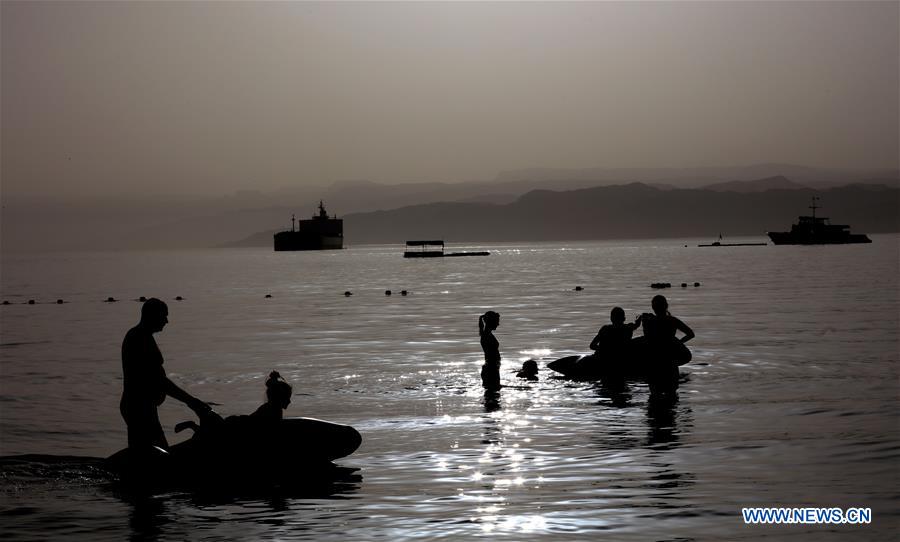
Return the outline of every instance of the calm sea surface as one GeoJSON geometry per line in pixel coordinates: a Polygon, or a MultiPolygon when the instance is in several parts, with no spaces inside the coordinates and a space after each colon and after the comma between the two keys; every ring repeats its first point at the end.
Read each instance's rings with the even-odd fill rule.
{"type": "MultiPolygon", "coordinates": [[[[263,249],[3,255],[0,284],[0,344],[0,535],[4,540],[445,539],[473,538],[603,540],[891,540],[900,529],[900,299],[900,237],[877,234],[869,246],[696,248],[698,239],[478,246],[492,256],[420,261],[402,259],[402,246],[358,247],[332,252],[277,253],[263,249]],[[141,499],[122,495],[97,461],[124,446],[125,430],[117,408],[122,383],[119,350],[123,334],[138,321],[141,295],[168,301],[170,324],[157,337],[170,377],[226,415],[251,412],[263,401],[265,374],[276,368],[294,385],[295,398],[286,415],[316,417],[353,425],[364,435],[360,450],[336,463],[355,470],[327,493],[213,496],[174,492],[141,499]],[[546,361],[582,352],[616,304],[631,318],[649,309],[652,282],[666,282],[671,311],[694,329],[693,362],[683,367],[679,402],[660,408],[648,403],[647,386],[636,382],[624,395],[613,395],[596,385],[552,378],[546,361]],[[742,523],[742,506],[872,507],[872,525],[753,526],[742,523]],[[477,317],[488,308],[500,312],[503,391],[497,404],[485,401],[480,386],[477,317]],[[540,359],[540,381],[517,381],[513,371],[529,358],[540,359]]],[[[193,414],[171,398],[160,409],[170,442],[179,441],[171,427],[193,414]]]]}

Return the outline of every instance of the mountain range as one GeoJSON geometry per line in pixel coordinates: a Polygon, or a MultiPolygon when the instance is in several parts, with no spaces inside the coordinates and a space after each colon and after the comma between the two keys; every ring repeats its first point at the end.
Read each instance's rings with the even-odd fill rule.
{"type": "Polygon", "coordinates": [[[888,170],[835,171],[788,165],[764,164],[746,167],[678,169],[534,169],[502,172],[494,180],[453,183],[428,182],[388,184],[365,181],[340,181],[327,186],[295,186],[268,193],[250,190],[217,197],[142,196],[70,199],[17,197],[1,194],[0,248],[4,252],[55,250],[177,248],[229,246],[270,246],[273,232],[289,228],[292,214],[302,219],[314,214],[319,200],[324,200],[328,211],[345,219],[346,244],[402,242],[408,238],[438,236],[449,241],[571,239],[680,235],[761,234],[768,229],[787,228],[796,216],[804,211],[812,194],[822,195],[826,212],[837,220],[849,223],[862,232],[897,231],[897,190],[900,186],[900,172],[888,170]],[[830,192],[850,183],[868,186],[846,195],[830,192]],[[870,194],[881,189],[889,191],[876,198],[870,194]],[[893,209],[884,210],[886,202],[893,203],[893,209]]]}
{"type": "MultiPolygon", "coordinates": [[[[345,242],[350,245],[372,243],[401,243],[410,239],[443,239],[449,242],[499,242],[680,237],[715,237],[720,233],[730,236],[747,235],[765,235],[766,231],[787,230],[799,214],[806,214],[813,195],[820,196],[825,216],[832,216],[835,223],[851,223],[855,231],[872,233],[900,231],[900,189],[879,185],[856,184],[822,190],[797,187],[788,181],[787,187],[752,191],[753,183],[734,185],[738,190],[726,190],[722,185],[700,189],[661,188],[641,183],[594,187],[567,191],[533,190],[507,204],[472,202],[441,202],[408,206],[391,210],[349,214],[344,216],[345,242]]],[[[274,230],[257,233],[229,246],[270,246],[274,230]]],[[[757,185],[765,188],[779,181],[763,178],[757,185]]]]}

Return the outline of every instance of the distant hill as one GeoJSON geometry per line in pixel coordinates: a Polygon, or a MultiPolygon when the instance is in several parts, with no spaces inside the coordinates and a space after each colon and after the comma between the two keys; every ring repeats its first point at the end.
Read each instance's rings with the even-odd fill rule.
{"type": "Polygon", "coordinates": [[[807,188],[806,186],[796,183],[781,175],[760,179],[745,181],[731,181],[707,185],[703,187],[704,189],[722,192],[726,191],[743,193],[760,192],[777,189],[793,190],[807,188]]]}
{"type": "Polygon", "coordinates": [[[884,184],[900,188],[900,169],[825,169],[792,164],[765,163],[742,166],[679,168],[587,168],[581,169],[537,168],[514,170],[501,172],[495,179],[499,182],[511,182],[563,180],[573,181],[592,180],[595,185],[634,182],[671,184],[683,188],[697,188],[712,184],[733,181],[745,181],[783,176],[801,184],[817,188],[824,188],[877,179],[884,184]]]}
{"type": "MultiPolygon", "coordinates": [[[[508,204],[446,202],[409,206],[387,211],[355,213],[344,216],[346,244],[400,243],[417,238],[438,238],[453,242],[501,242],[673,237],[713,237],[721,232],[727,236],[764,235],[767,230],[788,230],[798,215],[806,213],[812,195],[821,196],[822,213],[837,222],[851,225],[854,231],[865,233],[900,232],[900,189],[877,185],[851,185],[822,191],[805,188],[742,192],[699,189],[662,189],[641,183],[626,185],[603,186],[569,191],[534,190],[508,204]]],[[[228,246],[266,246],[271,244],[272,231],[266,231],[228,246]]]]}
{"type": "MultiPolygon", "coordinates": [[[[694,200],[682,201],[684,190],[706,187],[708,193],[753,195],[773,190],[796,191],[815,189],[820,192],[858,182],[900,188],[900,174],[895,170],[826,170],[786,164],[760,164],[744,167],[690,168],[674,169],[648,168],[534,169],[505,172],[490,181],[457,182],[379,183],[362,180],[336,182],[326,186],[289,186],[275,192],[241,191],[229,195],[184,197],[170,195],[98,198],[18,197],[0,193],[0,246],[3,252],[61,250],[213,247],[248,243],[269,246],[271,234],[248,240],[252,232],[271,232],[289,227],[292,213],[301,219],[313,214],[321,198],[330,213],[347,219],[347,244],[393,241],[421,235],[422,224],[431,224],[448,239],[458,231],[470,239],[526,239],[531,226],[518,212],[535,199],[557,200],[553,193],[601,198],[590,203],[590,213],[621,217],[594,230],[573,230],[570,221],[584,222],[586,218],[572,216],[572,209],[581,209],[581,202],[567,203],[533,233],[539,237],[568,238],[604,238],[639,235],[661,235],[645,231],[644,223],[655,224],[657,220],[639,205],[622,217],[610,200],[628,208],[632,198],[619,187],[638,181],[648,189],[651,202],[671,191],[664,199],[672,205],[695,206],[694,200]],[[356,227],[380,216],[399,218],[425,206],[444,215],[411,222],[394,231],[373,222],[371,232],[356,227]],[[481,226],[470,232],[458,224],[476,218],[480,212],[498,216],[481,218],[481,226]],[[641,223],[623,229],[633,215],[641,217],[641,223]],[[388,215],[370,214],[380,210],[394,214],[388,215]],[[606,187],[609,191],[596,193],[592,190],[606,187]]],[[[767,211],[756,210],[741,223],[746,231],[757,232],[761,229],[755,225],[767,211]]],[[[779,222],[789,221],[806,207],[805,200],[786,212],[779,222]]],[[[827,210],[838,218],[837,202],[824,201],[827,210]]],[[[547,212],[538,205],[527,212],[542,218],[547,212]]],[[[847,217],[842,220],[858,228],[866,228],[865,223],[847,217]]],[[[703,209],[711,217],[716,217],[717,209],[703,209]]],[[[684,225],[672,229],[672,233],[685,231],[684,225]]],[[[683,223],[700,220],[688,215],[683,223]]],[[[709,223],[710,229],[719,232],[720,226],[709,223]]]]}

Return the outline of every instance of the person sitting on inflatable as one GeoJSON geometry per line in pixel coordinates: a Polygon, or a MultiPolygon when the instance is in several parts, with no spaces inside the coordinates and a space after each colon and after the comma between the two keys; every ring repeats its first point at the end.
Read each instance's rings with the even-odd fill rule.
{"type": "Polygon", "coordinates": [[[267,402],[262,405],[250,415],[251,418],[269,421],[277,421],[283,419],[283,411],[291,404],[292,386],[284,380],[277,371],[272,371],[265,382],[267,402]]]}
{"type": "MultiPolygon", "coordinates": [[[[207,414],[201,417],[201,423],[204,429],[220,428],[224,425],[239,426],[245,429],[248,422],[258,425],[258,421],[266,424],[283,420],[283,412],[291,403],[292,386],[284,380],[277,371],[272,371],[266,381],[266,402],[249,415],[230,416],[224,419],[216,413],[211,411],[207,414]]],[[[175,433],[180,432],[185,429],[191,429],[197,433],[202,429],[195,421],[186,421],[175,425],[175,433]]]]}
{"type": "Polygon", "coordinates": [[[596,352],[594,353],[599,356],[610,356],[617,357],[623,353],[632,337],[633,333],[641,324],[641,317],[639,317],[632,323],[625,323],[625,313],[623,309],[617,306],[612,309],[610,315],[611,324],[603,325],[588,347],[596,352]]]}

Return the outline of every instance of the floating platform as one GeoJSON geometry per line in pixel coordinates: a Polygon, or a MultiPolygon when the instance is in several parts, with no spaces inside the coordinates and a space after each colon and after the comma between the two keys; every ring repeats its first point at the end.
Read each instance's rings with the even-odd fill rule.
{"type": "Polygon", "coordinates": [[[715,242],[708,244],[698,244],[697,247],[721,247],[744,246],[767,246],[768,243],[728,243],[715,242]]]}
{"type": "Polygon", "coordinates": [[[443,240],[414,240],[412,241],[407,241],[405,250],[403,254],[404,258],[424,258],[447,257],[476,256],[487,256],[491,253],[487,251],[461,252],[445,252],[445,244],[443,240]]]}

